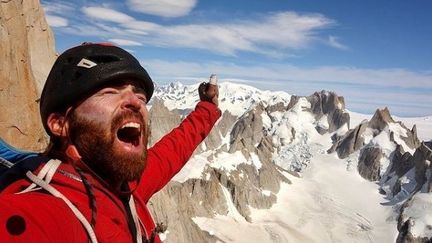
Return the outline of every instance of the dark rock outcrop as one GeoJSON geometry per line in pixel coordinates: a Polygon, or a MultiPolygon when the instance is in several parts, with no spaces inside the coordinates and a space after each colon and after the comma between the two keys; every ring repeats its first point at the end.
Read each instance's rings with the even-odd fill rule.
{"type": "Polygon", "coordinates": [[[323,115],[327,115],[327,119],[329,126],[326,132],[330,133],[335,131],[341,127],[342,125],[347,124],[349,129],[349,123],[350,119],[349,115],[345,110],[345,102],[343,97],[339,96],[333,92],[328,92],[324,90],[320,92],[316,92],[312,95],[306,98],[311,104],[311,111],[315,116],[318,121],[323,115]]]}
{"type": "MultiPolygon", "coordinates": [[[[349,127],[349,123],[350,119],[349,114],[345,110],[345,102],[343,97],[339,96],[335,93],[322,90],[321,92],[316,92],[312,95],[307,97],[306,98],[311,105],[311,107],[309,110],[315,117],[317,121],[321,119],[325,114],[327,117],[328,126],[324,127],[317,125],[316,130],[321,134],[334,132],[345,124],[349,127]]],[[[300,96],[291,96],[291,99],[288,105],[287,110],[291,109],[294,105],[298,103],[300,96]]]]}
{"type": "Polygon", "coordinates": [[[389,111],[387,107],[386,106],[383,110],[377,109],[370,121],[369,120],[368,127],[381,131],[382,131],[388,123],[392,122],[393,123],[395,122],[391,116],[389,111]]]}
{"type": "MultiPolygon", "coordinates": [[[[407,132],[407,137],[402,137],[402,139],[407,145],[409,147],[412,149],[417,148],[420,146],[421,142],[418,138],[417,133],[417,129],[415,124],[409,132],[407,132]]],[[[401,122],[400,124],[404,127],[405,127],[401,122]]]]}
{"type": "MultiPolygon", "coordinates": [[[[362,147],[364,142],[363,134],[366,130],[366,128],[370,128],[372,132],[372,136],[374,137],[379,134],[391,123],[396,123],[400,125],[406,131],[407,137],[401,136],[400,138],[412,149],[417,148],[420,144],[417,134],[415,125],[412,130],[407,129],[401,122],[395,122],[391,116],[387,107],[381,110],[377,109],[370,121],[366,122],[365,121],[360,124],[355,128],[350,130],[343,137],[334,138],[333,145],[328,151],[330,153],[337,151],[339,158],[346,158],[350,154],[356,151],[362,147]]],[[[396,146],[397,144],[394,137],[395,135],[392,131],[390,134],[390,141],[394,142],[396,146]]]]}
{"type": "Polygon", "coordinates": [[[417,183],[416,190],[422,190],[422,192],[428,192],[426,193],[432,192],[432,148],[431,144],[427,143],[422,143],[420,147],[416,150],[413,156],[413,160],[415,164],[415,179],[417,183]]]}
{"type": "Polygon", "coordinates": [[[392,161],[392,165],[390,171],[389,169],[389,173],[393,173],[393,172],[399,177],[400,177],[407,173],[410,169],[414,167],[415,164],[412,158],[412,155],[408,152],[404,152],[402,146],[398,145],[397,146],[393,154],[392,161]]]}
{"type": "Polygon", "coordinates": [[[380,165],[381,167],[380,161],[383,156],[383,154],[382,150],[378,147],[366,147],[361,150],[359,159],[358,164],[358,169],[359,173],[362,177],[371,181],[375,181],[380,179],[380,165]]]}
{"type": "MultiPolygon", "coordinates": [[[[399,182],[394,185],[393,194],[396,195],[400,190],[400,179],[404,176],[408,176],[404,173],[414,168],[415,172],[414,178],[409,178],[415,182],[415,186],[409,192],[409,198],[401,205],[400,212],[398,219],[398,229],[399,233],[397,241],[401,243],[412,242],[418,243],[423,242],[431,242],[432,238],[428,238],[424,236],[416,236],[413,232],[412,226],[416,224],[417,216],[411,214],[413,208],[417,210],[425,210],[424,214],[430,214],[430,209],[432,209],[432,203],[428,200],[422,199],[419,195],[432,192],[432,144],[428,143],[421,143],[420,147],[417,148],[414,154],[404,153],[400,158],[401,151],[396,153],[395,157],[400,157],[399,159],[393,159],[393,163],[391,171],[395,173],[396,178],[399,182]]],[[[432,229],[432,225],[427,225],[428,229],[432,229]]]]}
{"type": "Polygon", "coordinates": [[[414,178],[409,178],[415,182],[415,186],[410,189],[407,193],[415,193],[419,191],[426,192],[432,192],[432,178],[426,174],[432,172],[430,164],[432,160],[430,144],[426,143],[422,143],[415,151],[413,155],[408,152],[404,152],[399,144],[393,154],[391,161],[391,167],[388,172],[383,179],[384,179],[383,184],[385,185],[391,180],[395,181],[393,187],[389,196],[392,197],[396,195],[401,191],[402,183],[402,178],[410,176],[406,174],[411,170],[414,169],[414,178]]]}
{"type": "Polygon", "coordinates": [[[362,123],[353,129],[349,130],[346,134],[335,141],[332,146],[327,152],[332,153],[336,151],[339,157],[343,159],[347,157],[352,153],[359,150],[360,148],[364,146],[364,140],[363,136],[361,136],[367,127],[367,123],[362,123]]]}
{"type": "Polygon", "coordinates": [[[235,124],[231,132],[230,137],[230,147],[229,152],[232,153],[238,150],[250,151],[254,151],[256,145],[263,139],[264,135],[263,123],[261,115],[264,111],[264,108],[262,104],[259,104],[253,109],[243,115],[235,124]]]}

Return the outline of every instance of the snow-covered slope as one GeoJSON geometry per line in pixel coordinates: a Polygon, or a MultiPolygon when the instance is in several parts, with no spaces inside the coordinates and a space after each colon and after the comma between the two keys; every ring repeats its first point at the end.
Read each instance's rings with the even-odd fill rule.
{"type": "MultiPolygon", "coordinates": [[[[403,242],[408,239],[406,235],[412,238],[427,237],[432,215],[423,212],[422,208],[432,206],[424,201],[428,196],[417,195],[413,198],[415,185],[423,183],[422,192],[429,196],[425,185],[432,177],[425,166],[426,183],[414,177],[420,168],[405,171],[403,165],[395,159],[397,150],[407,152],[413,157],[419,157],[417,136],[416,132],[405,127],[404,120],[411,129],[413,123],[417,123],[418,137],[427,139],[432,137],[432,121],[428,118],[397,118],[393,120],[385,110],[377,112],[374,116],[349,112],[350,120],[346,116],[343,98],[328,92],[318,92],[308,97],[297,97],[281,92],[262,91],[249,86],[225,82],[220,85],[220,108],[235,116],[224,116],[214,129],[211,135],[174,179],[185,188],[193,188],[185,202],[189,213],[185,221],[191,220],[192,228],[174,228],[168,235],[167,242],[178,242],[179,237],[190,237],[178,232],[187,230],[199,234],[207,241],[238,242],[394,242],[399,235],[403,242]],[[417,226],[400,234],[397,229],[407,223],[418,221],[417,226]],[[397,201],[395,197],[398,185],[402,186],[397,201]],[[208,192],[208,184],[217,186],[208,192]],[[405,208],[404,214],[400,214],[400,208],[405,208]]],[[[178,83],[156,88],[155,96],[164,101],[165,106],[172,111],[179,110],[181,115],[192,109],[198,100],[197,89],[199,84],[186,86],[178,83]]],[[[422,151],[428,151],[426,146],[422,151]]]]}

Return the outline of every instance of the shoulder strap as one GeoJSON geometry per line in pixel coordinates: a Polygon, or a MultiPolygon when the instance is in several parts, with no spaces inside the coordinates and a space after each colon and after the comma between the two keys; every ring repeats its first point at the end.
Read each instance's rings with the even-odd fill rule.
{"type": "MultiPolygon", "coordinates": [[[[141,229],[141,222],[137,213],[137,212],[133,195],[131,195],[129,201],[129,205],[134,223],[136,228],[136,242],[138,243],[142,243],[142,237],[143,237],[141,229]]],[[[143,226],[144,228],[144,225],[143,226]]],[[[145,231],[145,228],[144,229],[145,231]]],[[[146,237],[147,239],[147,236],[146,237]]]]}
{"type": "Polygon", "coordinates": [[[58,160],[50,160],[42,169],[37,175],[33,174],[31,171],[27,171],[26,175],[33,183],[28,187],[24,190],[18,193],[18,194],[27,192],[37,190],[42,188],[54,196],[63,200],[82,224],[87,232],[92,243],[98,243],[96,235],[91,225],[85,217],[73,203],[60,192],[52,186],[49,183],[61,162],[58,160]],[[40,186],[37,189],[36,186],[40,186]]]}

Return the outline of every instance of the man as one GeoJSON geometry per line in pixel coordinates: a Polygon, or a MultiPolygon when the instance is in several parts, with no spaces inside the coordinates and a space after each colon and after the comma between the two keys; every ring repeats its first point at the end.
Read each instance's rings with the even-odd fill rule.
{"type": "Polygon", "coordinates": [[[211,84],[202,84],[199,89],[200,101],[193,112],[186,117],[182,123],[163,138],[151,148],[147,149],[147,142],[149,133],[147,103],[152,96],[154,87],[151,78],[134,57],[123,49],[107,44],[94,44],[89,43],[69,49],[59,56],[48,76],[40,100],[40,111],[43,124],[51,139],[50,144],[42,158],[43,162],[34,172],[27,172],[27,177],[14,182],[0,193],[0,242],[160,242],[153,221],[146,205],[153,194],[162,189],[185,164],[195,149],[208,134],[222,113],[218,108],[218,92],[210,97],[206,92],[206,86],[211,84]]]}

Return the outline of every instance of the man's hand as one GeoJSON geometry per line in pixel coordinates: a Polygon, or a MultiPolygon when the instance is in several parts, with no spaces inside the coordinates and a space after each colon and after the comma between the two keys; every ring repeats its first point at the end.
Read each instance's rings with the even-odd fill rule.
{"type": "Polygon", "coordinates": [[[199,95],[201,101],[207,101],[213,103],[217,106],[218,106],[218,98],[219,94],[218,87],[219,86],[204,82],[200,84],[198,89],[199,95]]]}

